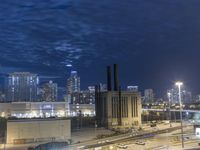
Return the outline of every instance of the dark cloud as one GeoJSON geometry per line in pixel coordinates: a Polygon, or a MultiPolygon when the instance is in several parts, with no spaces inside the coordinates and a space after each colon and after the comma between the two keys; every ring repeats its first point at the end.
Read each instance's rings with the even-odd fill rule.
{"type": "MultiPolygon", "coordinates": [[[[185,1],[177,0],[170,1],[168,0],[128,0],[124,1],[118,0],[103,0],[99,1],[85,0],[34,0],[30,1],[12,0],[13,1],[0,0],[0,63],[3,67],[2,72],[22,71],[31,71],[50,76],[61,76],[64,81],[68,72],[72,69],[77,69],[82,77],[82,85],[94,84],[98,81],[104,82],[104,67],[108,64],[116,62],[120,64],[122,72],[121,77],[124,84],[137,84],[143,88],[148,87],[164,90],[171,85],[170,81],[176,78],[183,78],[190,81],[190,85],[195,92],[200,92],[195,80],[200,81],[197,77],[200,73],[198,70],[199,60],[200,21],[199,8],[200,1],[196,0],[185,1]],[[67,67],[69,65],[74,67],[67,67]]],[[[61,84],[66,83],[62,81],[61,84]]]]}

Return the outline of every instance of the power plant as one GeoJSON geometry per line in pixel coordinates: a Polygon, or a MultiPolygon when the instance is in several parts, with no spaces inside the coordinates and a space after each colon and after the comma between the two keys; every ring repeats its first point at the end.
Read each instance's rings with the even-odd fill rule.
{"type": "Polygon", "coordinates": [[[122,91],[121,89],[118,72],[118,65],[114,63],[113,67],[113,85],[112,83],[112,70],[111,66],[107,66],[107,91],[101,91],[100,85],[96,85],[95,90],[96,113],[96,121],[98,126],[106,127],[108,128],[116,126],[132,126],[141,124],[141,97],[139,92],[135,91],[122,91]],[[111,86],[114,85],[114,88],[111,86]]]}

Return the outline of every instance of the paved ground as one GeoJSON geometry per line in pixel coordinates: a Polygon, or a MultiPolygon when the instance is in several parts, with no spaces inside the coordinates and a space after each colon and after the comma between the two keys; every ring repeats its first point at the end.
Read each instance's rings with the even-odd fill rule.
{"type": "Polygon", "coordinates": [[[81,142],[88,142],[86,141],[91,140],[95,138],[96,138],[97,135],[104,134],[109,134],[113,133],[112,131],[102,128],[96,128],[98,129],[92,128],[86,128],[72,132],[72,142],[75,143],[80,141],[81,142]]]}
{"type": "MultiPolygon", "coordinates": [[[[178,130],[174,132],[157,135],[155,137],[146,139],[145,141],[145,145],[139,145],[135,144],[135,140],[130,141],[123,143],[127,145],[129,145],[128,146],[127,150],[154,150],[160,150],[166,148],[170,150],[179,150],[181,149],[181,145],[180,140],[177,140],[180,135],[180,130],[178,130]]],[[[108,130],[104,129],[90,129],[86,128],[88,129],[83,129],[72,133],[72,142],[74,143],[71,147],[70,145],[70,150],[76,150],[79,148],[76,148],[85,145],[98,144],[96,143],[100,140],[94,140],[95,136],[99,134],[111,134],[112,132],[108,130]],[[82,142],[79,144],[74,144],[78,142],[82,142]]],[[[198,147],[197,143],[200,142],[200,141],[197,140],[193,138],[195,137],[191,135],[192,131],[192,127],[189,128],[184,130],[186,134],[190,135],[190,140],[186,141],[185,148],[188,149],[186,148],[198,147]]],[[[144,130],[146,130],[142,132],[148,132],[152,131],[165,129],[170,127],[169,124],[159,124],[156,128],[152,128],[148,126],[144,126],[144,130]]],[[[31,145],[6,145],[6,150],[27,150],[27,147],[31,145]]],[[[121,139],[125,137],[130,136],[130,134],[125,134],[127,135],[122,135],[114,137],[108,138],[107,138],[111,143],[113,139],[121,139]]],[[[115,145],[120,143],[119,141],[118,143],[110,144],[106,147],[103,148],[108,149],[111,145],[114,146],[113,150],[118,149],[114,147],[116,146],[115,145]]],[[[181,125],[178,123],[173,123],[173,127],[181,125]]],[[[4,145],[0,145],[0,150],[4,150],[4,145]]],[[[69,150],[69,148],[66,148],[62,150],[69,150]]],[[[102,139],[101,141],[104,140],[104,141],[107,139],[102,139]]]]}
{"type": "MultiPolygon", "coordinates": [[[[107,150],[112,148],[112,150],[121,150],[118,148],[116,148],[116,145],[119,144],[124,144],[128,146],[127,150],[170,150],[180,150],[182,149],[181,144],[180,137],[180,130],[178,130],[168,133],[167,131],[166,133],[157,135],[153,137],[142,140],[145,144],[146,145],[142,145],[134,144],[137,142],[134,140],[130,140],[127,142],[112,142],[111,144],[107,144],[107,146],[103,146],[102,149],[103,150],[107,150]]],[[[189,137],[189,139],[185,139],[185,149],[197,148],[200,149],[200,148],[198,145],[198,144],[200,141],[200,140],[196,139],[196,138],[193,133],[193,128],[192,126],[188,126],[184,128],[185,137],[189,137]]],[[[169,128],[169,124],[161,124],[156,128],[151,128],[147,126],[145,128],[146,131],[160,130],[164,129],[169,128]]],[[[70,150],[75,150],[79,147],[84,145],[95,144],[98,142],[96,141],[90,141],[92,142],[82,143],[74,147],[70,147],[70,150]]],[[[178,122],[177,124],[173,124],[173,127],[181,125],[178,122]]],[[[119,138],[117,137],[112,137],[115,138],[119,138]]],[[[125,135],[123,136],[127,136],[129,135],[125,135]]]]}
{"type": "MultiPolygon", "coordinates": [[[[127,150],[159,150],[169,149],[170,150],[180,150],[181,148],[181,143],[178,137],[180,137],[180,131],[178,130],[170,133],[168,133],[157,135],[155,137],[144,140],[145,145],[139,145],[135,144],[135,141],[131,141],[128,143],[124,143],[128,145],[128,149],[127,150]]],[[[189,140],[185,142],[186,147],[191,148],[191,145],[188,143],[193,140],[189,140]]],[[[184,130],[187,130],[187,133],[191,131],[191,128],[189,128],[184,130]]],[[[192,136],[189,137],[192,138],[192,136]]]]}
{"type": "MultiPolygon", "coordinates": [[[[82,142],[80,143],[85,142],[87,142],[88,140],[92,140],[97,136],[95,135],[104,134],[109,134],[113,133],[112,131],[102,128],[96,128],[98,129],[91,128],[93,129],[89,128],[85,128],[80,130],[74,131],[72,133],[72,141],[73,143],[82,142]]],[[[18,145],[6,144],[5,146],[5,150],[28,150],[26,149],[30,146],[34,146],[39,144],[40,143],[37,143],[33,144],[28,144],[18,145]]],[[[4,150],[4,145],[2,144],[0,144],[0,150],[4,150]]]]}

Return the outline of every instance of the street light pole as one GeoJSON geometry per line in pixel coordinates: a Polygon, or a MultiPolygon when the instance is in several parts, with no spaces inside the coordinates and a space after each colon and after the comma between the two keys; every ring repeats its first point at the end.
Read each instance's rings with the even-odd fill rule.
{"type": "Polygon", "coordinates": [[[172,127],[171,120],[171,94],[172,93],[168,92],[168,96],[169,104],[169,119],[170,127],[172,127]]]}
{"type": "Polygon", "coordinates": [[[96,132],[97,124],[96,119],[95,121],[95,138],[97,138],[96,132]]]}
{"type": "Polygon", "coordinates": [[[176,82],[177,87],[178,85],[179,98],[180,112],[180,116],[181,126],[181,130],[182,144],[182,148],[184,148],[184,144],[183,131],[183,126],[182,113],[182,108],[183,110],[181,99],[181,86],[184,84],[181,82],[176,82]]]}

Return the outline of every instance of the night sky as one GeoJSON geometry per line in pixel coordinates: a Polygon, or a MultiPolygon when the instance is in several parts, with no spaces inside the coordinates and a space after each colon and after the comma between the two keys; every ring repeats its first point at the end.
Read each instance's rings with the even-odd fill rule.
{"type": "Polygon", "coordinates": [[[156,91],[158,95],[164,94],[165,90],[171,87],[176,80],[182,80],[188,89],[189,89],[195,94],[200,93],[200,10],[200,0],[97,0],[99,1],[91,0],[0,0],[0,66],[1,78],[8,73],[16,71],[28,71],[39,74],[44,78],[50,78],[59,83],[59,86],[65,86],[66,79],[69,75],[70,70],[77,70],[81,78],[81,87],[85,88],[90,85],[106,81],[106,66],[109,64],[118,63],[120,72],[120,81],[123,87],[126,85],[138,85],[142,91],[145,88],[152,88],[156,91]]]}

